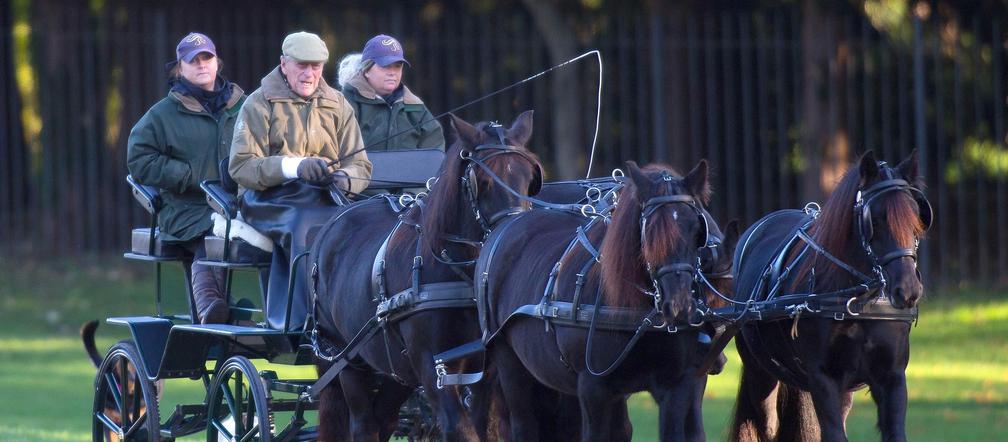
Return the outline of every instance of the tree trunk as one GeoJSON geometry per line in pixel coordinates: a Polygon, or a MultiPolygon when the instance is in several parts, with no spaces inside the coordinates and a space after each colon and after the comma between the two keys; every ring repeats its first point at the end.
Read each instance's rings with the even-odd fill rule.
{"type": "Polygon", "coordinates": [[[845,36],[841,34],[840,18],[819,0],[804,0],[803,5],[802,51],[803,55],[803,76],[801,138],[800,151],[802,162],[802,201],[819,201],[831,191],[849,164],[850,154],[848,135],[842,115],[844,107],[841,98],[845,96],[845,73],[847,68],[849,48],[845,36]]]}
{"type": "MultiPolygon", "coordinates": [[[[583,141],[581,120],[585,119],[586,111],[580,104],[581,91],[574,66],[567,66],[549,74],[550,93],[552,108],[549,114],[542,112],[535,114],[540,121],[549,121],[551,129],[553,153],[552,163],[554,174],[550,179],[569,179],[583,177],[587,167],[588,147],[583,141]]],[[[550,61],[553,65],[561,63],[576,55],[578,46],[572,25],[560,15],[557,4],[551,1],[539,0],[524,0],[522,1],[533,17],[536,28],[543,37],[546,43],[550,61]]]]}

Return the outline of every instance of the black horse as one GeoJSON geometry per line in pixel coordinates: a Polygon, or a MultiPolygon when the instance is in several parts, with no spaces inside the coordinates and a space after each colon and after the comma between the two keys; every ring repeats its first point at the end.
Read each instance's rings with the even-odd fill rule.
{"type": "MultiPolygon", "coordinates": [[[[433,355],[479,337],[469,277],[482,240],[491,227],[500,220],[526,209],[529,204],[521,197],[537,193],[542,181],[541,166],[536,156],[525,148],[532,131],[532,111],[527,111],[508,128],[485,122],[474,126],[452,116],[451,125],[456,136],[429,195],[401,214],[382,198],[354,204],[321,228],[312,251],[318,270],[316,317],[322,341],[339,345],[357,334],[378,311],[387,316],[381,331],[365,344],[358,358],[340,373],[339,379],[350,415],[350,429],[355,440],[387,440],[394,430],[400,405],[418,386],[422,386],[447,441],[463,438],[467,427],[457,389],[437,389],[433,355]],[[441,303],[420,304],[442,295],[447,291],[460,295],[441,303]],[[504,185],[499,184],[488,172],[492,172],[504,185]],[[517,189],[517,195],[504,190],[517,189]]],[[[322,413],[339,406],[331,395],[323,394],[322,413]]],[[[322,421],[322,432],[329,435],[328,422],[322,421]]]]}
{"type": "Polygon", "coordinates": [[[815,210],[787,210],[771,213],[746,230],[734,257],[736,302],[773,302],[787,314],[746,323],[735,341],[744,365],[731,435],[733,440],[757,440],[807,438],[833,441],[846,440],[844,425],[853,390],[867,384],[878,407],[878,427],[884,440],[905,440],[905,416],[907,401],[905,370],[909,357],[909,333],[923,289],[916,261],[918,240],[931,223],[931,207],[922,194],[915,153],[895,167],[877,161],[872,151],[863,155],[858,166],[845,174],[816,217],[815,210]]]}
{"type": "Polygon", "coordinates": [[[620,191],[611,220],[593,222],[587,226],[584,215],[549,209],[528,211],[503,223],[491,233],[477,263],[478,288],[485,284],[486,309],[485,338],[489,340],[489,362],[496,370],[509,412],[513,440],[551,440],[558,435],[542,433],[535,405],[543,399],[537,393],[540,383],[564,394],[576,396],[581,406],[582,440],[630,440],[631,430],[625,400],[631,392],[650,391],[660,405],[662,440],[703,438],[702,425],[687,425],[687,420],[699,417],[699,404],[691,411],[699,378],[694,374],[700,349],[697,328],[684,327],[672,334],[673,327],[686,325],[694,307],[693,293],[699,249],[707,243],[707,223],[702,207],[710,197],[705,160],[683,178],[663,166],[641,168],[629,161],[627,185],[620,191]],[[617,311],[634,322],[617,326],[584,327],[547,323],[532,313],[511,316],[543,301],[557,301],[587,307],[606,306],[604,311],[617,311]],[[583,240],[571,243],[581,227],[583,240]]]}

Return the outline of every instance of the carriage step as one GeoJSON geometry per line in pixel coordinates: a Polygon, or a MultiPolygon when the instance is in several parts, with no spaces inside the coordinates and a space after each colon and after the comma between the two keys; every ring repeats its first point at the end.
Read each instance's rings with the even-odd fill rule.
{"type": "Polygon", "coordinates": [[[462,345],[438,354],[434,356],[435,369],[437,376],[437,388],[442,390],[445,386],[456,385],[468,385],[481,381],[484,372],[448,374],[446,364],[478,354],[482,355],[485,351],[485,347],[482,340],[480,339],[462,345]]]}
{"type": "Polygon", "coordinates": [[[441,353],[435,355],[434,360],[435,364],[444,364],[456,361],[477,354],[477,353],[482,354],[485,350],[485,348],[482,340],[480,339],[462,345],[441,353]]]}

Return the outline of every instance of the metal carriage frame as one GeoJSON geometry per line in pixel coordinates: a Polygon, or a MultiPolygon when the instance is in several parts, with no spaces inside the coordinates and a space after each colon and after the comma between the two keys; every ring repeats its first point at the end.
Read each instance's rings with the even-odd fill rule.
{"type": "MultiPolygon", "coordinates": [[[[94,383],[95,396],[92,412],[92,438],[96,441],[114,437],[120,440],[169,440],[206,430],[208,440],[302,441],[318,439],[317,427],[309,426],[304,413],[318,408],[318,395],[333,376],[322,379],[279,379],[274,371],[256,369],[253,358],[284,365],[305,365],[315,363],[317,350],[306,331],[290,329],[293,283],[288,284],[284,326],[278,330],[250,319],[264,311],[247,299],[232,300],[231,284],[234,271],[259,272],[260,306],[266,306],[266,281],[271,255],[231,236],[232,220],[237,218],[237,197],[217,180],[200,183],[211,208],[227,220],[224,237],[206,237],[207,258],[198,263],[224,268],[227,276],[224,288],[235,324],[198,324],[190,270],[185,263],[193,259],[190,253],[160,238],[157,221],[162,204],[158,189],[138,183],[127,175],[133,196],[151,216],[150,225],[132,230],[132,247],[124,258],[152,263],[155,269],[155,315],[106,318],[107,323],[126,327],[132,336],[112,346],[100,365],[94,383]],[[166,419],[161,419],[159,384],[167,378],[201,380],[207,392],[203,402],[177,405],[166,419]],[[183,263],[188,312],[170,313],[163,311],[162,266],[168,263],[183,263]],[[292,412],[289,422],[274,422],[274,412],[292,412]],[[212,369],[206,368],[210,360],[216,361],[212,369]]],[[[440,168],[443,152],[432,149],[397,152],[379,152],[371,158],[377,172],[369,189],[375,192],[399,191],[411,187],[419,187],[440,168]]],[[[401,417],[397,435],[412,438],[430,433],[433,417],[424,404],[413,400],[403,407],[410,412],[401,417]]],[[[306,254],[293,258],[290,273],[292,282],[306,254]]],[[[353,357],[352,351],[342,355],[347,361],[353,357]]]]}

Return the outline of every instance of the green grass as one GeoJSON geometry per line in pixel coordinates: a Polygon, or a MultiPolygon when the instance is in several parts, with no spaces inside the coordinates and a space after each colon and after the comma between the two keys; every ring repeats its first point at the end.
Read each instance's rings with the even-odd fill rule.
{"type": "MultiPolygon", "coordinates": [[[[94,369],[82,350],[76,330],[84,321],[111,316],[153,313],[152,273],[146,265],[130,263],[114,256],[100,256],[76,262],[42,263],[0,259],[0,357],[0,441],[79,441],[88,439],[94,369]],[[107,270],[94,264],[107,263],[107,270]]],[[[911,332],[911,362],[907,372],[910,401],[907,424],[910,440],[1003,440],[1008,428],[1008,293],[942,293],[924,301],[919,325],[911,332]]],[[[723,374],[710,378],[704,404],[705,426],[709,439],[721,441],[734,403],[740,365],[730,345],[728,366],[723,374]]],[[[847,427],[852,440],[875,440],[875,408],[866,391],[857,392],[855,406],[847,427]]],[[[638,394],[631,399],[636,441],[657,440],[657,407],[647,394],[638,394]]],[[[169,380],[162,413],[169,404],[202,401],[203,388],[197,381],[169,380]]],[[[165,277],[166,303],[177,311],[183,307],[179,272],[171,265],[165,277]]],[[[123,329],[103,324],[99,330],[99,348],[103,350],[126,336],[123,329]]],[[[281,376],[311,377],[313,370],[308,367],[278,367],[281,376]]],[[[237,293],[251,298],[256,286],[251,278],[242,278],[237,293]]],[[[185,440],[202,440],[200,434],[185,440]]]]}

